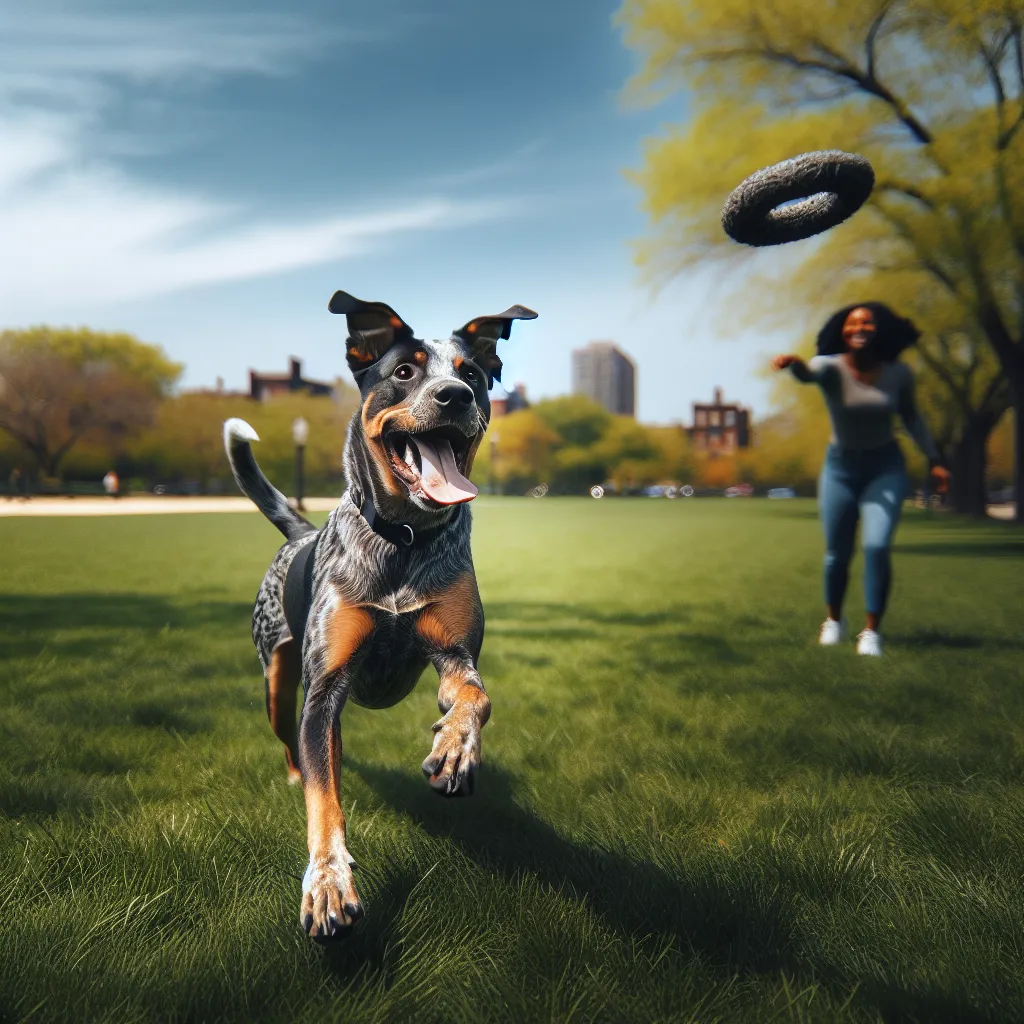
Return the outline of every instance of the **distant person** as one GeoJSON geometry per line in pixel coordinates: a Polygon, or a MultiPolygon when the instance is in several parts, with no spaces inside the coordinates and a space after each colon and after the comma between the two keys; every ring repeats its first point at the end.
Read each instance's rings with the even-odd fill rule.
{"type": "Polygon", "coordinates": [[[117,499],[119,492],[119,477],[112,468],[103,478],[103,486],[108,496],[117,499]]]}
{"type": "Polygon", "coordinates": [[[832,422],[832,434],[819,480],[818,499],[826,540],[824,583],[828,616],[820,629],[819,643],[826,646],[838,645],[846,631],[842,611],[858,521],[862,524],[866,626],[857,637],[858,654],[880,656],[883,648],[879,630],[891,586],[890,547],[910,485],[903,456],[893,434],[893,414],[898,414],[927,459],[939,493],[948,489],[949,471],[941,465],[937,448],[914,403],[912,372],[898,360],[901,352],[916,341],[920,331],[881,303],[864,303],[844,308],[831,317],[817,336],[817,355],[806,364],[798,355],[778,355],[771,364],[775,370],[789,368],[799,382],[819,384],[832,422]]]}

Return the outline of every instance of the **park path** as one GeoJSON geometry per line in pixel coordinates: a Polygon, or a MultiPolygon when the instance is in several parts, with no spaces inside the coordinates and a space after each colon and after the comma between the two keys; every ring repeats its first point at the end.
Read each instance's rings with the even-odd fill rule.
{"type": "MultiPolygon", "coordinates": [[[[37,516],[52,517],[79,516],[140,515],[224,512],[257,512],[256,506],[248,499],[242,496],[218,497],[159,496],[141,495],[115,499],[103,497],[34,497],[29,500],[0,500],[0,517],[37,516]]],[[[309,498],[304,501],[306,509],[313,512],[330,511],[338,504],[338,498],[309,498]]]]}
{"type": "MultiPolygon", "coordinates": [[[[115,499],[103,497],[34,497],[30,501],[0,499],[0,517],[35,516],[52,517],[234,512],[257,512],[256,506],[250,500],[241,496],[213,497],[162,496],[140,495],[115,499]]],[[[322,497],[305,499],[306,510],[313,512],[331,511],[338,504],[339,498],[322,497]]],[[[1012,519],[1015,506],[1011,503],[988,506],[989,517],[1007,520],[1012,519]]]]}

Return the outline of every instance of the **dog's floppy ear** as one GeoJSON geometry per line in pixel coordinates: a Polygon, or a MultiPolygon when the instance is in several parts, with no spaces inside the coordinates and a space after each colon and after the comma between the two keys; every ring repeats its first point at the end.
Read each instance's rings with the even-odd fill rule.
{"type": "Polygon", "coordinates": [[[489,387],[493,385],[493,380],[500,380],[502,364],[497,354],[497,341],[510,338],[511,325],[514,320],[531,320],[537,318],[537,313],[521,305],[514,305],[502,313],[494,315],[477,317],[454,332],[454,336],[471,346],[474,361],[489,374],[489,387]]]}
{"type": "Polygon", "coordinates": [[[412,339],[413,331],[392,308],[382,302],[364,302],[341,290],[334,292],[328,306],[330,313],[346,314],[348,330],[346,353],[348,363],[354,375],[366,369],[382,357],[389,348],[398,341],[412,339]]]}

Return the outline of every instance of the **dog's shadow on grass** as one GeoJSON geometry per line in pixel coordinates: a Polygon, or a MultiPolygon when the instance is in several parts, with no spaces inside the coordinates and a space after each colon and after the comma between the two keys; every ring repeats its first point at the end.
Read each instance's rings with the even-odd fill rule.
{"type": "Polygon", "coordinates": [[[444,800],[432,792],[422,779],[408,772],[346,758],[345,766],[359,775],[390,808],[411,818],[431,836],[452,840],[476,863],[511,877],[530,872],[552,888],[588,901],[596,913],[617,931],[641,936],[656,932],[678,937],[683,943],[723,962],[753,970],[773,970],[786,966],[794,923],[790,908],[769,899],[739,902],[710,876],[693,880],[685,891],[674,877],[656,864],[634,860],[621,854],[574,842],[516,802],[510,775],[492,762],[483,770],[477,794],[470,800],[444,800]]]}
{"type": "MultiPolygon", "coordinates": [[[[407,816],[432,837],[451,841],[483,869],[517,879],[528,872],[553,889],[585,902],[606,925],[632,940],[658,933],[675,939],[680,949],[689,949],[727,975],[784,972],[832,985],[841,999],[851,988],[827,962],[801,951],[800,924],[802,895],[792,887],[775,883],[754,863],[724,855],[718,864],[713,853],[697,861],[684,880],[657,864],[575,841],[559,834],[552,826],[516,802],[511,775],[492,762],[483,770],[477,795],[471,800],[444,801],[412,773],[346,758],[346,767],[358,774],[392,810],[407,816]]],[[[855,998],[886,1020],[954,1019],[972,1024],[987,1024],[989,1018],[945,992],[903,988],[891,980],[861,981],[855,998]]],[[[390,876],[384,880],[388,905],[398,912],[416,880],[390,876]]],[[[363,953],[373,953],[365,943],[359,943],[363,953]]]]}

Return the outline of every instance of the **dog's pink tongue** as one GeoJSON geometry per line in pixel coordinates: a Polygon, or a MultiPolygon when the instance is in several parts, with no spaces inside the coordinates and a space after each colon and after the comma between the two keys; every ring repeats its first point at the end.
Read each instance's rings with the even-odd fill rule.
{"type": "Polygon", "coordinates": [[[459,472],[451,445],[446,439],[434,442],[419,438],[414,438],[421,460],[421,482],[423,490],[430,499],[441,505],[451,505],[472,500],[478,493],[477,487],[459,472]]]}

